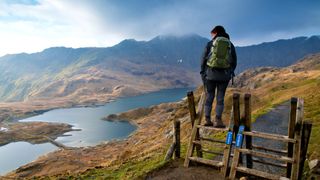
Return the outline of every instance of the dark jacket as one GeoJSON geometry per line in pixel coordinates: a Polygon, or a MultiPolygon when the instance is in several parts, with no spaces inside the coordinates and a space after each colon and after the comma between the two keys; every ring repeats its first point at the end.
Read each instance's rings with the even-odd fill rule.
{"type": "Polygon", "coordinates": [[[220,34],[222,35],[217,35],[214,39],[208,42],[204,50],[201,61],[201,69],[200,73],[203,80],[223,81],[229,81],[234,74],[234,71],[237,65],[237,58],[235,48],[233,44],[231,42],[231,59],[230,63],[231,67],[228,69],[221,69],[209,68],[207,65],[208,56],[210,52],[212,44],[215,38],[221,36],[225,37],[229,39],[229,35],[227,34],[220,34]]]}

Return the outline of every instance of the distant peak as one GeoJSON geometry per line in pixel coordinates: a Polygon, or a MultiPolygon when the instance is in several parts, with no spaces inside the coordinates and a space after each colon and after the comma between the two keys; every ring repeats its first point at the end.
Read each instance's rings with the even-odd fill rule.
{"type": "Polygon", "coordinates": [[[133,39],[126,39],[122,41],[120,42],[137,42],[137,40],[133,39]]]}
{"type": "Polygon", "coordinates": [[[308,40],[312,39],[310,40],[315,39],[320,39],[320,35],[314,35],[307,38],[307,40],[308,40]]]}
{"type": "Polygon", "coordinates": [[[44,52],[47,51],[51,51],[54,50],[52,51],[59,50],[71,49],[73,48],[70,48],[62,46],[57,46],[55,47],[51,47],[43,50],[44,52]]]}
{"type": "Polygon", "coordinates": [[[117,47],[126,46],[131,45],[135,45],[142,42],[146,42],[144,41],[138,41],[134,39],[126,39],[122,41],[116,45],[114,46],[117,47]]]}
{"type": "Polygon", "coordinates": [[[177,37],[173,35],[165,34],[167,35],[159,35],[155,37],[152,39],[151,40],[151,41],[164,40],[173,39],[177,37]]]}
{"type": "Polygon", "coordinates": [[[194,33],[189,33],[191,34],[187,34],[179,35],[169,34],[159,35],[149,41],[162,41],[169,40],[184,39],[203,39],[205,38],[199,35],[194,33]]]}

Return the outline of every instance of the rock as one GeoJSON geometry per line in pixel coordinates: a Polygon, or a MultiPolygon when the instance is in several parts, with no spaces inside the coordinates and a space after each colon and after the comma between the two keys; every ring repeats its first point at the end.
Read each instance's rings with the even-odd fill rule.
{"type": "Polygon", "coordinates": [[[172,138],[174,133],[173,134],[173,130],[167,130],[165,133],[165,137],[168,139],[172,138]]]}
{"type": "Polygon", "coordinates": [[[5,132],[9,131],[8,130],[8,128],[2,127],[0,127],[0,131],[5,132]]]}
{"type": "Polygon", "coordinates": [[[107,120],[108,120],[112,121],[117,119],[119,117],[115,114],[111,114],[106,117],[102,119],[107,120]]]}
{"type": "Polygon", "coordinates": [[[312,170],[318,168],[320,168],[320,161],[317,159],[313,159],[315,160],[311,160],[308,164],[310,169],[312,170]]]}

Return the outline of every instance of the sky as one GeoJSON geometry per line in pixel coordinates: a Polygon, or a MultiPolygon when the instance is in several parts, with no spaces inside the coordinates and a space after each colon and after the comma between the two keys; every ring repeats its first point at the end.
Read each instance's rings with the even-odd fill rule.
{"type": "Polygon", "coordinates": [[[42,51],[47,48],[57,46],[76,47],[107,47],[115,45],[125,39],[149,40],[159,35],[171,35],[198,34],[209,39],[211,29],[216,25],[223,25],[230,35],[233,42],[236,46],[243,46],[265,42],[302,36],[320,35],[320,0],[314,0],[0,0],[0,55],[25,52],[29,53],[42,51]]]}

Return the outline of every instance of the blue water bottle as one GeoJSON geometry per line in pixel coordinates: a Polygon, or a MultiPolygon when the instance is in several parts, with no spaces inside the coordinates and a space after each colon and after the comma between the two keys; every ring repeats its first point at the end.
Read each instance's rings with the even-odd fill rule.
{"type": "Polygon", "coordinates": [[[245,128],[244,124],[243,126],[242,124],[239,128],[239,129],[238,133],[241,134],[242,134],[245,128]]]}
{"type": "Polygon", "coordinates": [[[230,145],[232,143],[233,135],[233,134],[230,130],[227,134],[226,143],[228,145],[230,145]]]}
{"type": "Polygon", "coordinates": [[[238,148],[242,146],[243,136],[242,134],[238,134],[236,140],[236,147],[238,148]]]}

